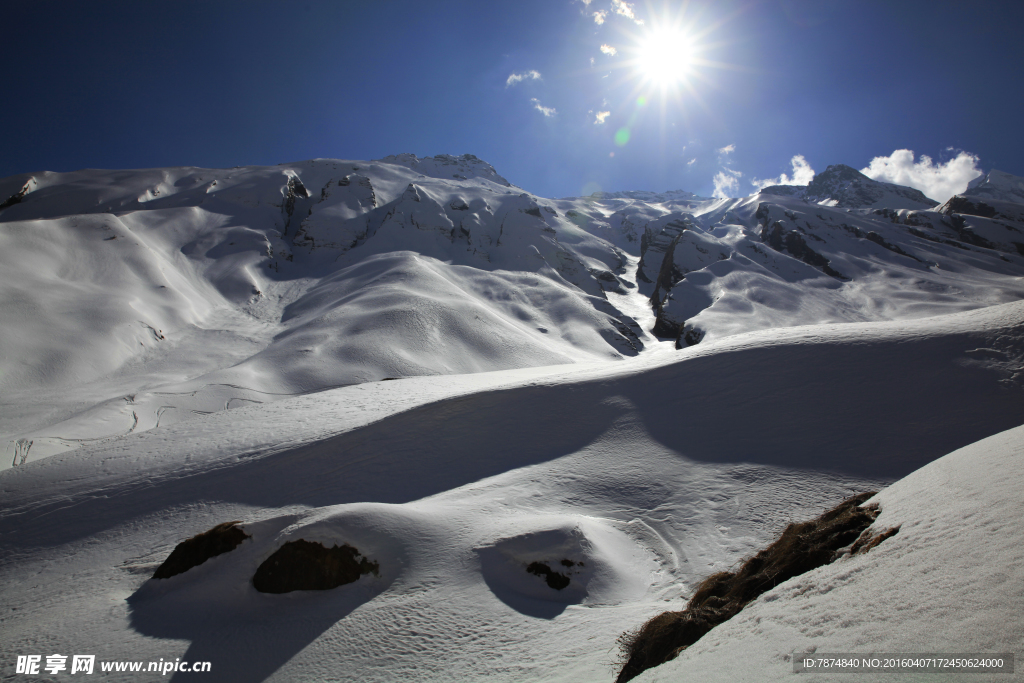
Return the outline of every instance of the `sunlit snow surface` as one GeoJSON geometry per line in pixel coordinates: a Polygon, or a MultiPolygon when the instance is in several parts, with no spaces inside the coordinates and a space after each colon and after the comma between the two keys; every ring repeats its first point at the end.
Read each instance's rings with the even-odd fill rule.
{"type": "Polygon", "coordinates": [[[616,636],[665,609],[679,609],[700,578],[731,567],[770,541],[786,523],[815,515],[851,493],[884,487],[877,528],[902,524],[901,532],[866,555],[843,560],[775,588],[676,661],[644,675],[652,679],[762,680],[790,675],[788,656],[801,651],[1022,651],[1020,495],[1024,405],[1024,260],[1002,238],[1010,219],[967,217],[975,245],[936,211],[883,214],[825,207],[779,196],[710,201],[682,193],[548,200],[525,195],[480,161],[403,156],[377,162],[316,161],[271,168],[46,174],[3,180],[3,198],[30,184],[25,200],[0,212],[3,269],[3,433],[8,435],[7,470],[0,474],[0,558],[4,680],[13,679],[16,654],[96,654],[100,660],[209,660],[217,681],[612,680],[616,636]],[[265,595],[250,584],[255,568],[288,539],[353,544],[382,570],[334,591],[265,595]],[[235,518],[253,539],[171,580],[147,580],[180,540],[235,518]],[[799,232],[845,281],[760,239],[775,223],[799,232]],[[656,319],[646,297],[663,287],[660,318],[697,325],[705,338],[688,349],[650,334],[656,319]],[[572,560],[568,587],[556,592],[526,566],[572,560]],[[674,320],[671,312],[702,297],[709,302],[674,320]],[[675,240],[671,264],[650,265],[675,240]],[[909,232],[927,218],[929,240],[909,232]],[[670,226],[689,213],[692,229],[670,226]]]}

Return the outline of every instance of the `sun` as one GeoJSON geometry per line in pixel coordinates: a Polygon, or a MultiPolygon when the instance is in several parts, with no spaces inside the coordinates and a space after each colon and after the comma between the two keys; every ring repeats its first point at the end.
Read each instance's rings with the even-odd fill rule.
{"type": "Polygon", "coordinates": [[[640,40],[636,53],[635,66],[638,72],[644,79],[663,87],[676,85],[686,81],[694,65],[695,47],[693,39],[684,32],[676,29],[661,29],[651,31],[640,40]]]}

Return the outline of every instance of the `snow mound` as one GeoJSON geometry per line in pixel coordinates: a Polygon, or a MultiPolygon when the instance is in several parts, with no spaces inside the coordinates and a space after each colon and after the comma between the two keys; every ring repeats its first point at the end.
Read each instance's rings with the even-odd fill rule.
{"type": "Polygon", "coordinates": [[[520,611],[531,612],[531,605],[521,599],[571,604],[581,603],[588,605],[612,604],[640,598],[647,592],[655,570],[653,558],[633,540],[617,529],[612,521],[589,518],[562,519],[543,516],[526,520],[517,520],[514,528],[518,533],[478,549],[483,577],[497,597],[520,611]]]}

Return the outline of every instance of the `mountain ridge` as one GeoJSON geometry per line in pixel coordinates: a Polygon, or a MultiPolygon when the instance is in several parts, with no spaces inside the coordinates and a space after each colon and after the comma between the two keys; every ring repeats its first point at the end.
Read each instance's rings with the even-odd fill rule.
{"type": "Polygon", "coordinates": [[[84,438],[106,438],[256,401],[393,377],[448,374],[633,357],[666,343],[678,348],[754,330],[814,323],[901,319],[965,310],[1024,298],[1024,205],[985,197],[925,209],[875,208],[878,187],[901,202],[916,192],[867,181],[849,167],[832,166],[807,187],[869,205],[855,208],[813,203],[806,187],[787,195],[768,192],[732,199],[702,198],[684,191],[602,193],[552,200],[521,191],[475,155],[419,157],[405,153],[374,161],[314,160],[263,167],[220,169],[178,168],[24,174],[0,180],[0,195],[10,192],[0,215],[5,326],[0,333],[0,383],[13,399],[42,390],[52,397],[52,411],[28,419],[11,409],[0,430],[9,443],[34,441],[33,458],[75,446],[84,438]],[[225,338],[220,355],[186,364],[177,349],[211,335],[225,338]],[[98,387],[108,400],[72,399],[98,387]]]}

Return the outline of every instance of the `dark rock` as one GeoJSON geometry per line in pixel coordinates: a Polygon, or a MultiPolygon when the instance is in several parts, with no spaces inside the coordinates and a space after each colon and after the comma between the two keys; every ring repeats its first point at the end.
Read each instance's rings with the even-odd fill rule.
{"type": "MultiPolygon", "coordinates": [[[[546,563],[534,561],[525,568],[527,572],[544,578],[548,586],[556,590],[561,590],[567,587],[570,583],[569,577],[553,570],[546,563]]],[[[574,566],[571,560],[563,560],[562,564],[568,567],[574,566]]]]}
{"type": "Polygon", "coordinates": [[[994,208],[977,199],[973,200],[963,196],[957,195],[948,200],[944,206],[943,212],[947,215],[955,213],[990,218],[994,217],[997,212],[994,208]]]}
{"type": "Polygon", "coordinates": [[[371,573],[379,577],[379,564],[362,557],[357,549],[347,544],[326,548],[323,544],[300,539],[286,543],[260,565],[253,577],[253,586],[260,592],[277,594],[300,590],[326,590],[357,581],[360,576],[371,573]]]}
{"type": "Polygon", "coordinates": [[[21,202],[29,191],[29,183],[25,183],[25,184],[20,191],[10,196],[0,204],[0,211],[21,202]]]}
{"type": "Polygon", "coordinates": [[[974,232],[972,228],[966,226],[966,222],[962,215],[954,213],[948,215],[948,218],[944,218],[944,222],[951,227],[957,234],[961,241],[974,246],[990,249],[997,249],[996,245],[984,238],[974,232]]]}
{"type": "Polygon", "coordinates": [[[220,524],[206,532],[197,535],[178,544],[167,559],[159,566],[154,574],[153,579],[165,579],[182,573],[205,562],[212,557],[231,551],[250,536],[237,526],[241,521],[233,521],[220,524]]]}
{"type": "Polygon", "coordinates": [[[961,243],[954,240],[944,239],[931,235],[915,228],[908,228],[908,230],[912,235],[931,242],[945,244],[964,250],[969,250],[969,247],[961,243]]]}
{"type": "Polygon", "coordinates": [[[654,327],[652,329],[652,334],[657,337],[662,338],[679,338],[683,330],[683,323],[676,322],[669,318],[659,306],[659,308],[654,327]]]}
{"type": "MultiPolygon", "coordinates": [[[[831,268],[829,260],[809,247],[801,234],[795,230],[787,230],[780,220],[763,227],[760,236],[762,241],[777,251],[788,253],[809,265],[819,268],[826,274],[841,281],[847,281],[851,279],[831,268]]],[[[761,211],[759,207],[757,216],[761,219],[761,211]]]]}
{"type": "Polygon", "coordinates": [[[872,230],[862,236],[884,248],[900,255],[908,257],[920,261],[920,260],[906,252],[896,245],[888,242],[879,234],[873,231],[872,230]]]}
{"type": "Polygon", "coordinates": [[[310,196],[307,190],[301,181],[297,176],[290,176],[287,184],[288,186],[288,191],[290,195],[306,198],[310,196]]]}
{"type": "Polygon", "coordinates": [[[701,342],[705,335],[705,332],[699,328],[689,324],[685,324],[682,328],[676,343],[676,349],[680,349],[695,345],[701,342]]]}

